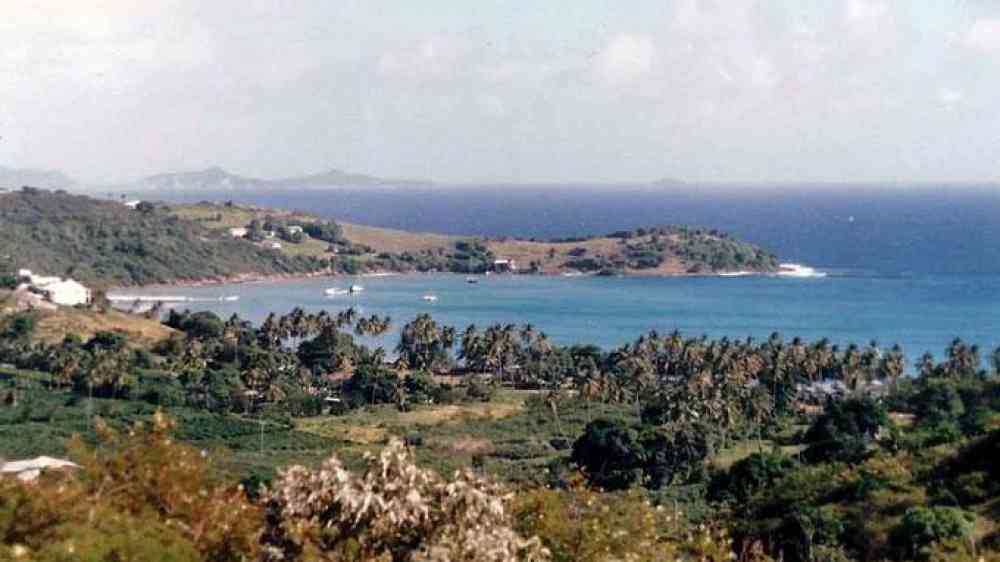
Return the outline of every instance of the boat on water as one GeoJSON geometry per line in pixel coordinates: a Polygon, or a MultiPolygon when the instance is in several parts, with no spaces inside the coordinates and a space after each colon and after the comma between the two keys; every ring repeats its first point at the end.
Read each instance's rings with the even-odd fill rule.
{"type": "Polygon", "coordinates": [[[421,297],[425,301],[434,302],[438,300],[438,296],[431,294],[426,294],[421,297]]]}
{"type": "Polygon", "coordinates": [[[365,287],[355,284],[350,287],[349,292],[352,294],[354,294],[362,292],[366,289],[363,288],[365,287]]]}
{"type": "Polygon", "coordinates": [[[466,278],[466,282],[470,284],[477,284],[480,280],[476,277],[471,276],[466,278]]]}
{"type": "Polygon", "coordinates": [[[329,288],[324,291],[325,296],[337,296],[349,294],[351,292],[349,289],[345,289],[336,287],[332,287],[334,288],[329,288]]]}
{"type": "Polygon", "coordinates": [[[236,295],[229,295],[231,296],[226,296],[219,299],[225,302],[233,302],[238,301],[240,297],[236,295]]]}

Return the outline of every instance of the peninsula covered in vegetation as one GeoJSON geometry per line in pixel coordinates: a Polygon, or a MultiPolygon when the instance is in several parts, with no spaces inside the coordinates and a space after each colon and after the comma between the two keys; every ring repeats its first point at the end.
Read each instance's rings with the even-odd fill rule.
{"type": "Polygon", "coordinates": [[[559,241],[499,240],[406,232],[342,223],[299,212],[242,207],[230,204],[175,205],[144,201],[118,202],[55,191],[26,188],[0,194],[0,273],[11,275],[20,268],[73,278],[98,287],[122,286],[287,275],[381,272],[435,272],[486,273],[504,263],[503,271],[523,273],[584,273],[669,275],[698,274],[737,270],[765,272],[777,269],[777,259],[766,251],[717,231],[675,226],[640,229],[601,237],[559,241]]]}

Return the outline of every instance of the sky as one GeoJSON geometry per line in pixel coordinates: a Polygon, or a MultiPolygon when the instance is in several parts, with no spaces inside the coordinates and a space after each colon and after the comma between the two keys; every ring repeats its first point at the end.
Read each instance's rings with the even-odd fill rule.
{"type": "Polygon", "coordinates": [[[0,166],[59,169],[86,183],[121,182],[151,174],[219,166],[248,177],[288,177],[336,168],[386,177],[424,178],[444,182],[636,182],[666,177],[698,182],[975,182],[1000,180],[1000,0],[734,0],[618,1],[406,0],[147,0],[4,0],[0,31],[0,166]]]}

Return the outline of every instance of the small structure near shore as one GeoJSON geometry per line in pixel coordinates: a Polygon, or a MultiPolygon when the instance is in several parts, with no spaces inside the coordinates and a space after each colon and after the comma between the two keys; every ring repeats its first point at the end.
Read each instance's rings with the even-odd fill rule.
{"type": "Polygon", "coordinates": [[[494,260],[493,265],[493,271],[498,273],[513,272],[517,270],[515,260],[511,259],[507,259],[498,259],[494,260]]]}
{"type": "Polygon", "coordinates": [[[40,456],[33,459],[14,461],[4,463],[0,463],[0,476],[13,476],[25,482],[30,482],[36,480],[44,470],[61,470],[63,471],[81,468],[77,464],[67,460],[44,456],[40,456]]]}
{"type": "Polygon", "coordinates": [[[92,293],[90,289],[73,279],[38,275],[27,269],[20,269],[17,276],[28,281],[18,289],[40,295],[53,304],[70,306],[91,304],[92,300],[92,293]]]}

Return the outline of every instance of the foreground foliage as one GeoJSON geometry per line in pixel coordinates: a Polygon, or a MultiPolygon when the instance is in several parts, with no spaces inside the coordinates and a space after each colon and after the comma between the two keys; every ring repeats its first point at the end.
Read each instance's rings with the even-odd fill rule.
{"type": "Polygon", "coordinates": [[[514,531],[508,504],[511,498],[502,486],[466,471],[457,472],[450,481],[415,465],[412,456],[400,441],[393,439],[377,458],[370,458],[367,471],[360,478],[347,471],[335,456],[314,471],[298,465],[287,469],[264,498],[270,524],[265,533],[268,560],[393,561],[532,561],[545,560],[547,554],[536,539],[525,539],[514,531]]]}

